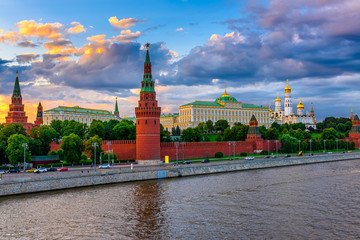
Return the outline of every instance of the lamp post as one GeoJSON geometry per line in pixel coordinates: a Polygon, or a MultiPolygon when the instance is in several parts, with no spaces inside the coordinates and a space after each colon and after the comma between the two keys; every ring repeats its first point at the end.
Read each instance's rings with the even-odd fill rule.
{"type": "Polygon", "coordinates": [[[102,157],[103,151],[101,151],[100,154],[100,165],[102,165],[102,157]]]}
{"type": "Polygon", "coordinates": [[[336,139],[335,141],[336,141],[337,152],[338,154],[338,141],[340,140],[336,139]]]}
{"type": "Polygon", "coordinates": [[[109,148],[111,144],[112,143],[108,141],[107,143],[108,149],[108,163],[110,166],[110,149],[109,148]]]}
{"type": "Polygon", "coordinates": [[[268,146],[268,155],[270,155],[269,142],[271,141],[267,140],[268,146]]]}
{"type": "Polygon", "coordinates": [[[26,161],[26,150],[28,146],[28,144],[27,143],[23,143],[22,146],[24,149],[24,172],[26,172],[26,167],[25,169],[26,161]]]}
{"type": "Polygon", "coordinates": [[[299,148],[299,153],[301,150],[300,145],[301,141],[302,140],[298,140],[299,146],[298,144],[299,148]]]}
{"type": "Polygon", "coordinates": [[[324,140],[324,153],[326,153],[326,140],[324,138],[323,142],[324,140]]]}
{"type": "Polygon", "coordinates": [[[175,142],[176,152],[176,164],[178,164],[178,152],[179,142],[175,142]]]}
{"type": "Polygon", "coordinates": [[[233,145],[234,155],[234,161],[235,159],[235,155],[236,151],[235,146],[236,148],[236,141],[233,141],[233,145]]]}
{"type": "Polygon", "coordinates": [[[312,141],[314,140],[311,139],[309,140],[310,144],[310,156],[312,153],[312,141]]]}
{"type": "Polygon", "coordinates": [[[348,150],[348,144],[349,140],[347,139],[346,138],[347,146],[347,152],[348,150]]]}
{"type": "Polygon", "coordinates": [[[231,141],[228,141],[229,147],[229,160],[231,160],[230,157],[231,156],[230,151],[231,141]]]}
{"type": "Polygon", "coordinates": [[[182,148],[182,162],[184,165],[184,146],[185,142],[181,142],[182,148]]]}
{"type": "Polygon", "coordinates": [[[91,145],[95,148],[94,153],[94,170],[96,173],[96,147],[98,146],[98,142],[97,144],[96,142],[91,145]]]}

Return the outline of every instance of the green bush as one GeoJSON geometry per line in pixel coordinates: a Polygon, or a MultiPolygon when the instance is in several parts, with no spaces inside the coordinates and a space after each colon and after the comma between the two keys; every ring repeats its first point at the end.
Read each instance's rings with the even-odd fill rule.
{"type": "Polygon", "coordinates": [[[243,157],[247,156],[247,153],[246,152],[242,152],[241,151],[240,156],[245,156],[243,157]]]}
{"type": "Polygon", "coordinates": [[[48,163],[48,168],[49,166],[54,167],[62,167],[62,163],[50,163],[49,165],[48,163]]]}
{"type": "Polygon", "coordinates": [[[86,154],[84,153],[82,153],[81,156],[81,162],[89,160],[88,159],[88,158],[86,154]]]}
{"type": "Polygon", "coordinates": [[[217,152],[216,154],[215,152],[215,157],[217,158],[221,158],[225,155],[221,152],[217,152]]]}
{"type": "Polygon", "coordinates": [[[57,152],[55,150],[51,150],[49,154],[50,155],[57,155],[57,152]]]}
{"type": "Polygon", "coordinates": [[[39,164],[38,163],[37,168],[45,167],[45,165],[43,164],[39,164]]]}
{"type": "Polygon", "coordinates": [[[9,167],[7,166],[0,166],[0,170],[9,170],[9,167]]]}
{"type": "Polygon", "coordinates": [[[269,155],[269,152],[267,150],[263,150],[263,152],[262,150],[260,154],[263,155],[269,155]]]}
{"type": "Polygon", "coordinates": [[[57,155],[59,155],[59,159],[62,160],[64,159],[64,151],[61,149],[60,148],[57,152],[57,155]]]}

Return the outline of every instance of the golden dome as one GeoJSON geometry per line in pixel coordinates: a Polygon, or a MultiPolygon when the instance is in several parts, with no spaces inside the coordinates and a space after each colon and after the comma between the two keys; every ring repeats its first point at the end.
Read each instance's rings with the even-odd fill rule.
{"type": "Polygon", "coordinates": [[[300,100],[300,101],[298,105],[297,104],[297,109],[304,109],[304,106],[301,101],[301,97],[300,100]]]}
{"type": "Polygon", "coordinates": [[[223,95],[220,97],[230,97],[230,95],[226,92],[226,88],[225,91],[223,95]]]}
{"type": "Polygon", "coordinates": [[[275,102],[281,102],[281,99],[279,97],[279,93],[277,93],[277,99],[276,97],[275,102]]]}
{"type": "Polygon", "coordinates": [[[287,80],[287,86],[285,88],[285,93],[291,93],[291,88],[288,83],[288,78],[287,80]]]}

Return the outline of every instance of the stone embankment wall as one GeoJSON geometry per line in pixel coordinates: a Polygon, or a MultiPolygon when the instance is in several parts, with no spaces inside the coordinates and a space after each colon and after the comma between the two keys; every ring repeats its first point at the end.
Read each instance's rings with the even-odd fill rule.
{"type": "Polygon", "coordinates": [[[77,172],[72,174],[60,175],[54,175],[48,176],[44,175],[37,179],[24,178],[13,180],[4,180],[0,181],[0,196],[38,192],[73,188],[115,183],[147,180],[186,176],[192,176],[205,174],[231,172],[235,171],[266,168],[287,166],[316,163],[336,161],[356,159],[360,160],[360,154],[346,154],[336,155],[329,155],[306,157],[278,159],[266,159],[250,161],[216,162],[200,165],[185,165],[176,167],[172,166],[155,166],[147,168],[149,170],[135,170],[127,169],[126,171],[122,169],[121,172],[115,172],[111,170],[107,171],[99,171],[96,173],[85,173],[77,172]]]}

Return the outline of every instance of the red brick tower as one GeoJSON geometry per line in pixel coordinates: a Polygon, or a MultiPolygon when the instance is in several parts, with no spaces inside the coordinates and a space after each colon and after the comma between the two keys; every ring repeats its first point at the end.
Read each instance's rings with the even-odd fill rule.
{"type": "Polygon", "coordinates": [[[353,117],[352,122],[352,127],[349,133],[349,140],[355,142],[355,147],[357,148],[359,147],[360,131],[360,120],[357,114],[353,117]]]}
{"type": "Polygon", "coordinates": [[[19,123],[26,124],[27,122],[27,117],[25,114],[24,110],[24,106],[22,103],[22,98],[19,83],[18,75],[18,71],[16,71],[16,78],[13,92],[12,99],[11,97],[12,102],[9,106],[9,110],[8,115],[6,118],[6,124],[15,123],[19,123]]]}
{"type": "Polygon", "coordinates": [[[146,45],[147,49],[145,62],[144,65],[144,72],[143,79],[141,83],[140,99],[138,102],[138,107],[135,108],[136,120],[136,159],[139,164],[157,164],[161,163],[160,158],[160,119],[161,109],[158,105],[156,98],[155,85],[154,81],[152,79],[151,69],[151,65],[148,48],[150,44],[148,42],[146,45]]]}
{"type": "Polygon", "coordinates": [[[37,111],[37,116],[35,122],[35,126],[39,126],[43,124],[43,108],[40,101],[39,102],[39,103],[37,111]]]}
{"type": "Polygon", "coordinates": [[[250,120],[249,124],[249,128],[247,136],[246,142],[251,142],[253,143],[254,151],[259,150],[259,151],[264,149],[264,141],[261,136],[261,134],[258,127],[258,122],[255,116],[253,114],[252,117],[250,120]]]}

